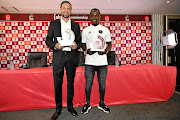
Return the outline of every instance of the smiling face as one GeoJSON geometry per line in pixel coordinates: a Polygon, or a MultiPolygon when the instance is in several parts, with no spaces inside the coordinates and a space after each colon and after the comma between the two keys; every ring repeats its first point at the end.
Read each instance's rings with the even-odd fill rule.
{"type": "Polygon", "coordinates": [[[64,19],[65,18],[69,18],[69,17],[71,13],[71,9],[72,9],[70,4],[68,3],[63,3],[60,8],[61,13],[64,19]]]}
{"type": "Polygon", "coordinates": [[[100,12],[97,10],[92,10],[90,14],[90,18],[91,22],[92,25],[97,26],[99,24],[100,18],[100,12]]]}

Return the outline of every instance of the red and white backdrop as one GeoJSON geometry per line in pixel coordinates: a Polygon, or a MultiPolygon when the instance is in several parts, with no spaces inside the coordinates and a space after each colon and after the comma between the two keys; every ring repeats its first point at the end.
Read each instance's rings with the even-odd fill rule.
{"type": "MultiPolygon", "coordinates": [[[[54,19],[55,16],[51,15],[44,17],[46,21],[42,20],[43,18],[41,14],[36,18],[34,15],[34,21],[28,21],[29,15],[20,15],[16,15],[12,14],[10,20],[5,20],[4,14],[0,14],[0,20],[1,18],[0,25],[0,68],[9,68],[10,64],[10,60],[14,59],[13,60],[15,67],[20,67],[27,63],[27,58],[28,52],[47,52],[47,61],[48,65],[52,65],[52,51],[46,46],[45,41],[48,30],[49,22],[54,19]],[[17,16],[14,19],[13,16],[17,16]],[[48,21],[47,18],[51,18],[48,21]]],[[[126,16],[122,15],[102,15],[101,24],[109,29],[111,33],[112,43],[112,47],[111,51],[115,51],[116,55],[119,59],[122,64],[126,65],[147,64],[151,64],[152,56],[152,37],[151,35],[152,31],[152,27],[151,16],[135,15],[128,16],[130,21],[124,21],[126,16]],[[148,20],[144,20],[148,18],[148,20]]],[[[87,15],[78,15],[74,15],[74,20],[80,23],[80,29],[82,30],[86,27],[90,25],[90,22],[87,15]]]]}

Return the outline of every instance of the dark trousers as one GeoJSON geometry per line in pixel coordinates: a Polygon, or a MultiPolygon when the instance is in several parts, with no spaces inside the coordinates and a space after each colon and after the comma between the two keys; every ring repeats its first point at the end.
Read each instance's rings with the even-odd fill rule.
{"type": "Polygon", "coordinates": [[[53,67],[53,74],[54,80],[55,96],[56,108],[57,110],[61,110],[62,108],[62,87],[64,72],[64,68],[66,69],[67,81],[68,85],[67,83],[67,106],[69,107],[73,107],[73,103],[72,100],[73,102],[74,92],[74,81],[76,69],[76,65],[73,65],[75,64],[71,61],[73,60],[71,56],[71,52],[66,52],[68,53],[63,53],[60,64],[55,66],[54,64],[53,67]]]}
{"type": "Polygon", "coordinates": [[[176,67],[177,67],[177,71],[176,84],[178,86],[180,86],[180,65],[177,64],[176,67]]]}
{"type": "Polygon", "coordinates": [[[95,73],[96,70],[97,72],[97,74],[99,85],[100,101],[104,101],[105,89],[106,82],[107,70],[107,66],[95,66],[87,65],[85,66],[85,70],[86,86],[85,90],[86,96],[86,101],[90,101],[91,90],[92,86],[95,73]]]}

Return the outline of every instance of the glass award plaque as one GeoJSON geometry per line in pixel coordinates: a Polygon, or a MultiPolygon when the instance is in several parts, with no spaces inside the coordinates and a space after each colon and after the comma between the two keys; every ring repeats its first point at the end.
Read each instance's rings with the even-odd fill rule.
{"type": "Polygon", "coordinates": [[[103,37],[99,35],[98,35],[96,40],[92,40],[92,41],[91,45],[90,43],[91,51],[104,51],[105,49],[106,43],[103,37]]]}
{"type": "Polygon", "coordinates": [[[60,46],[70,46],[75,45],[73,43],[75,39],[75,36],[73,31],[69,29],[68,30],[66,27],[65,32],[62,33],[62,37],[57,37],[57,40],[60,44],[60,46]]]}

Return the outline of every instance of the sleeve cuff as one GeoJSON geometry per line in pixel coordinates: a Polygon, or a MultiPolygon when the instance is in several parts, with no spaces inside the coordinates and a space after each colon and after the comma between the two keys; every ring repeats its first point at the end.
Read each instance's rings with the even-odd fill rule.
{"type": "Polygon", "coordinates": [[[55,48],[54,46],[54,50],[57,50],[56,46],[55,48]]]}

